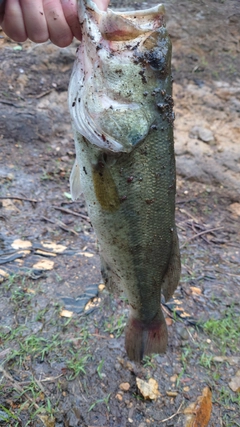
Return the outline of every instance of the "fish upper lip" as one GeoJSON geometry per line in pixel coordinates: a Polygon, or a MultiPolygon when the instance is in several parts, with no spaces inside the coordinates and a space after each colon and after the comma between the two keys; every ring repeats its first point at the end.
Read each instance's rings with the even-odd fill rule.
{"type": "Polygon", "coordinates": [[[125,16],[140,16],[144,15],[146,16],[154,13],[159,14],[161,11],[163,15],[165,12],[165,8],[163,4],[159,4],[157,5],[147,9],[135,10],[136,11],[132,10],[123,12],[117,11],[115,12],[114,10],[114,13],[119,14],[125,16]]]}

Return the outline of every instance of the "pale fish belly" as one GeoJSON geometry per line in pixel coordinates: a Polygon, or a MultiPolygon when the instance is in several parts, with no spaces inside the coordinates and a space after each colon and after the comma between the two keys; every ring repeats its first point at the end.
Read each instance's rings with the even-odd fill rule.
{"type": "Polygon", "coordinates": [[[131,359],[140,360],[146,354],[165,351],[167,343],[167,327],[160,307],[161,291],[167,299],[172,295],[179,281],[180,269],[180,260],[175,223],[175,165],[173,139],[173,122],[170,61],[171,45],[162,22],[163,12],[161,7],[130,14],[115,14],[109,11],[100,13],[90,1],[91,10],[86,12],[83,25],[83,39],[70,83],[69,102],[75,132],[76,162],[71,175],[71,190],[75,198],[83,191],[91,220],[97,235],[101,250],[102,274],[108,289],[126,293],[130,308],[130,317],[126,328],[125,341],[127,353],[131,359]]]}

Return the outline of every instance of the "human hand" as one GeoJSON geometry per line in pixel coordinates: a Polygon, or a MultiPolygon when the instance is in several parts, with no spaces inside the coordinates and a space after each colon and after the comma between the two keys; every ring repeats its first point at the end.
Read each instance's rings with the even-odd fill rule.
{"type": "MultiPolygon", "coordinates": [[[[81,41],[81,29],[77,12],[77,0],[0,0],[0,23],[4,32],[12,39],[17,42],[24,42],[28,38],[34,42],[38,43],[42,43],[50,39],[56,45],[60,47],[66,47],[71,43],[74,36],[81,41]]],[[[105,10],[109,4],[109,0],[94,0],[99,9],[105,10]]]]}

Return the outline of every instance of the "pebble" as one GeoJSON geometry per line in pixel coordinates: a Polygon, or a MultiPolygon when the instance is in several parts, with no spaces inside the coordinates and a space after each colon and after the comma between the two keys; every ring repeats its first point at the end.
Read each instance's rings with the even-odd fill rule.
{"type": "Polygon", "coordinates": [[[190,133],[190,137],[197,138],[201,140],[206,143],[209,143],[214,141],[214,137],[212,131],[209,129],[205,128],[201,126],[195,126],[191,129],[190,133]]]}
{"type": "Polygon", "coordinates": [[[116,398],[120,401],[124,400],[123,399],[122,395],[118,393],[116,396],[116,398]]]}
{"type": "Polygon", "coordinates": [[[168,391],[166,392],[167,396],[172,397],[176,397],[178,394],[178,392],[174,391],[168,391]]]}
{"type": "Polygon", "coordinates": [[[178,334],[180,335],[181,339],[186,340],[190,339],[189,338],[189,335],[186,328],[184,327],[178,327],[177,330],[178,334]]]}
{"type": "Polygon", "coordinates": [[[171,377],[170,378],[171,383],[172,382],[176,382],[176,381],[178,377],[178,375],[176,374],[171,377]]]}
{"type": "Polygon", "coordinates": [[[130,384],[126,382],[125,383],[121,383],[119,387],[120,389],[121,390],[126,392],[127,391],[130,389],[130,384]]]}

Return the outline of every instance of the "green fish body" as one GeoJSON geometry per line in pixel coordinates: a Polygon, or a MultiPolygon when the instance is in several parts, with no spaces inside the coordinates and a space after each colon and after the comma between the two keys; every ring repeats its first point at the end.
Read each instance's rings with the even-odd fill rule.
{"type": "Polygon", "coordinates": [[[161,291],[168,300],[178,285],[180,273],[180,257],[175,222],[175,164],[173,134],[173,110],[171,71],[171,44],[163,24],[163,9],[161,5],[144,11],[117,13],[110,10],[100,12],[91,0],[79,2],[79,18],[82,25],[83,37],[69,86],[69,104],[75,136],[76,158],[70,180],[72,196],[75,200],[82,191],[86,200],[89,215],[99,241],[103,278],[108,289],[125,293],[130,307],[130,314],[125,333],[125,347],[130,359],[139,361],[147,354],[165,352],[167,344],[167,327],[160,307],[161,291]]]}

